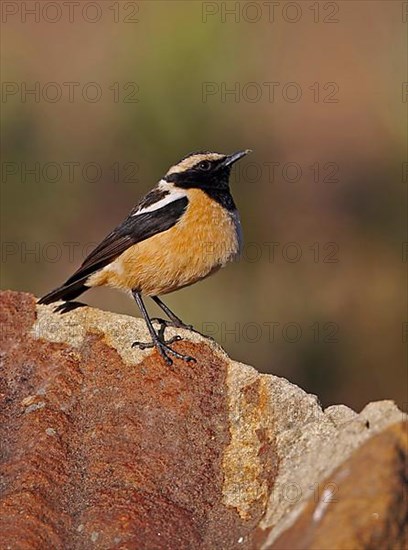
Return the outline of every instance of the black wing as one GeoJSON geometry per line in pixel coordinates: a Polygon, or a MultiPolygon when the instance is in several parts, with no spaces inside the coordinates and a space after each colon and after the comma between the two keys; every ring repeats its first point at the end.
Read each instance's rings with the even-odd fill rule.
{"type": "Polygon", "coordinates": [[[118,226],[90,253],[76,272],[61,286],[40,299],[38,303],[51,303],[60,299],[71,300],[87,289],[83,284],[89,276],[109,264],[131,246],[169,229],[176,224],[187,207],[188,201],[186,196],[173,201],[159,209],[134,215],[130,214],[123,223],[118,226]]]}

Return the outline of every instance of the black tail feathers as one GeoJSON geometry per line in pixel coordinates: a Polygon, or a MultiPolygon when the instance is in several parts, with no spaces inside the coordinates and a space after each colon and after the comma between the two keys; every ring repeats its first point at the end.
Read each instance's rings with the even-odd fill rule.
{"type": "Polygon", "coordinates": [[[39,304],[50,304],[54,302],[59,300],[70,301],[76,298],[81,294],[90,288],[84,284],[83,281],[77,281],[70,284],[66,284],[52,291],[41,298],[38,301],[39,304]]]}

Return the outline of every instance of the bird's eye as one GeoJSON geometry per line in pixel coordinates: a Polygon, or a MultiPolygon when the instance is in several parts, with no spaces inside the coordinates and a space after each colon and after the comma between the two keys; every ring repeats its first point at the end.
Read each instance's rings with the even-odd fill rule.
{"type": "Polygon", "coordinates": [[[198,165],[198,168],[203,171],[207,171],[211,169],[211,162],[207,160],[203,160],[205,161],[201,161],[198,165]]]}

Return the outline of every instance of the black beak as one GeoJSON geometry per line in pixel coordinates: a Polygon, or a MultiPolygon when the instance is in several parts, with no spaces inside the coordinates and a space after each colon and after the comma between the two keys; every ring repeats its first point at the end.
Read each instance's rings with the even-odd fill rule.
{"type": "Polygon", "coordinates": [[[227,156],[221,165],[223,167],[227,167],[232,165],[243,157],[252,152],[252,150],[248,149],[243,151],[239,151],[227,156]]]}

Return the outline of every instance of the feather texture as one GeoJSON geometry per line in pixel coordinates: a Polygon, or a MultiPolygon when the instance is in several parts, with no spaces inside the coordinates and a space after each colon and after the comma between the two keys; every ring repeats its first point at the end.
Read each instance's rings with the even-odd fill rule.
{"type": "Polygon", "coordinates": [[[91,275],[99,271],[112,262],[130,247],[169,229],[175,225],[187,207],[188,200],[185,196],[169,203],[161,208],[135,216],[129,215],[126,220],[111,232],[88,256],[76,272],[60,287],[41,298],[38,303],[46,304],[61,299],[73,299],[87,288],[87,280],[91,275]]]}

